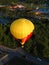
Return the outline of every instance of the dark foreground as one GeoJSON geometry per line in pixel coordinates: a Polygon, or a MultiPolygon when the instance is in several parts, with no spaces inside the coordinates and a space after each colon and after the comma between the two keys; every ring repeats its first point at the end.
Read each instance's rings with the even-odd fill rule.
{"type": "Polygon", "coordinates": [[[38,65],[36,64],[35,63],[26,61],[24,58],[20,58],[16,57],[12,59],[12,60],[5,64],[6,65],[38,65]]]}

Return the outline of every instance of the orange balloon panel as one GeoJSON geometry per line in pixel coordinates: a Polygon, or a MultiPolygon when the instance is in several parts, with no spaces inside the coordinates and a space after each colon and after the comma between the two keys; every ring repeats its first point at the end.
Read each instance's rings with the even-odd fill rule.
{"type": "Polygon", "coordinates": [[[24,45],[24,44],[32,35],[32,34],[31,32],[28,36],[22,39],[22,43],[20,44],[24,45]]]}

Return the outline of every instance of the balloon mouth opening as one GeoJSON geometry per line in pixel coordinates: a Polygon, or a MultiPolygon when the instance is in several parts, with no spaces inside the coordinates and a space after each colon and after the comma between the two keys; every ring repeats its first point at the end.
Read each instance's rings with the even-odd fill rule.
{"type": "Polygon", "coordinates": [[[17,38],[13,36],[15,35],[11,35],[15,38],[15,41],[16,39],[18,43],[21,44],[21,47],[24,48],[24,45],[27,40],[29,40],[29,39],[32,35],[34,33],[31,32],[27,37],[21,39],[17,39],[17,38]]]}

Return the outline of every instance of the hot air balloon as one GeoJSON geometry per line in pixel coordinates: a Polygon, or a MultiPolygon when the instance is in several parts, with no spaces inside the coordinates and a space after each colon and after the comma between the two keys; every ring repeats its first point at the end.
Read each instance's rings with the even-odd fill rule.
{"type": "Polygon", "coordinates": [[[32,33],[34,29],[34,25],[30,20],[23,18],[19,19],[18,19],[13,22],[10,27],[10,31],[12,35],[17,39],[15,40],[19,40],[20,38],[21,42],[20,42],[22,46],[23,48],[23,46],[28,39],[32,36],[32,33]]]}

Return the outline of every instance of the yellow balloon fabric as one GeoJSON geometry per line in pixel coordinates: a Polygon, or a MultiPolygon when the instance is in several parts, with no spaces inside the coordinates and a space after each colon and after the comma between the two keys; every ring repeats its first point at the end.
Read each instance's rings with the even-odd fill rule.
{"type": "Polygon", "coordinates": [[[32,33],[34,29],[34,25],[30,20],[23,18],[19,19],[18,19],[13,22],[10,27],[10,31],[13,36],[18,39],[21,39],[25,37],[31,33],[31,31],[32,33]]]}

